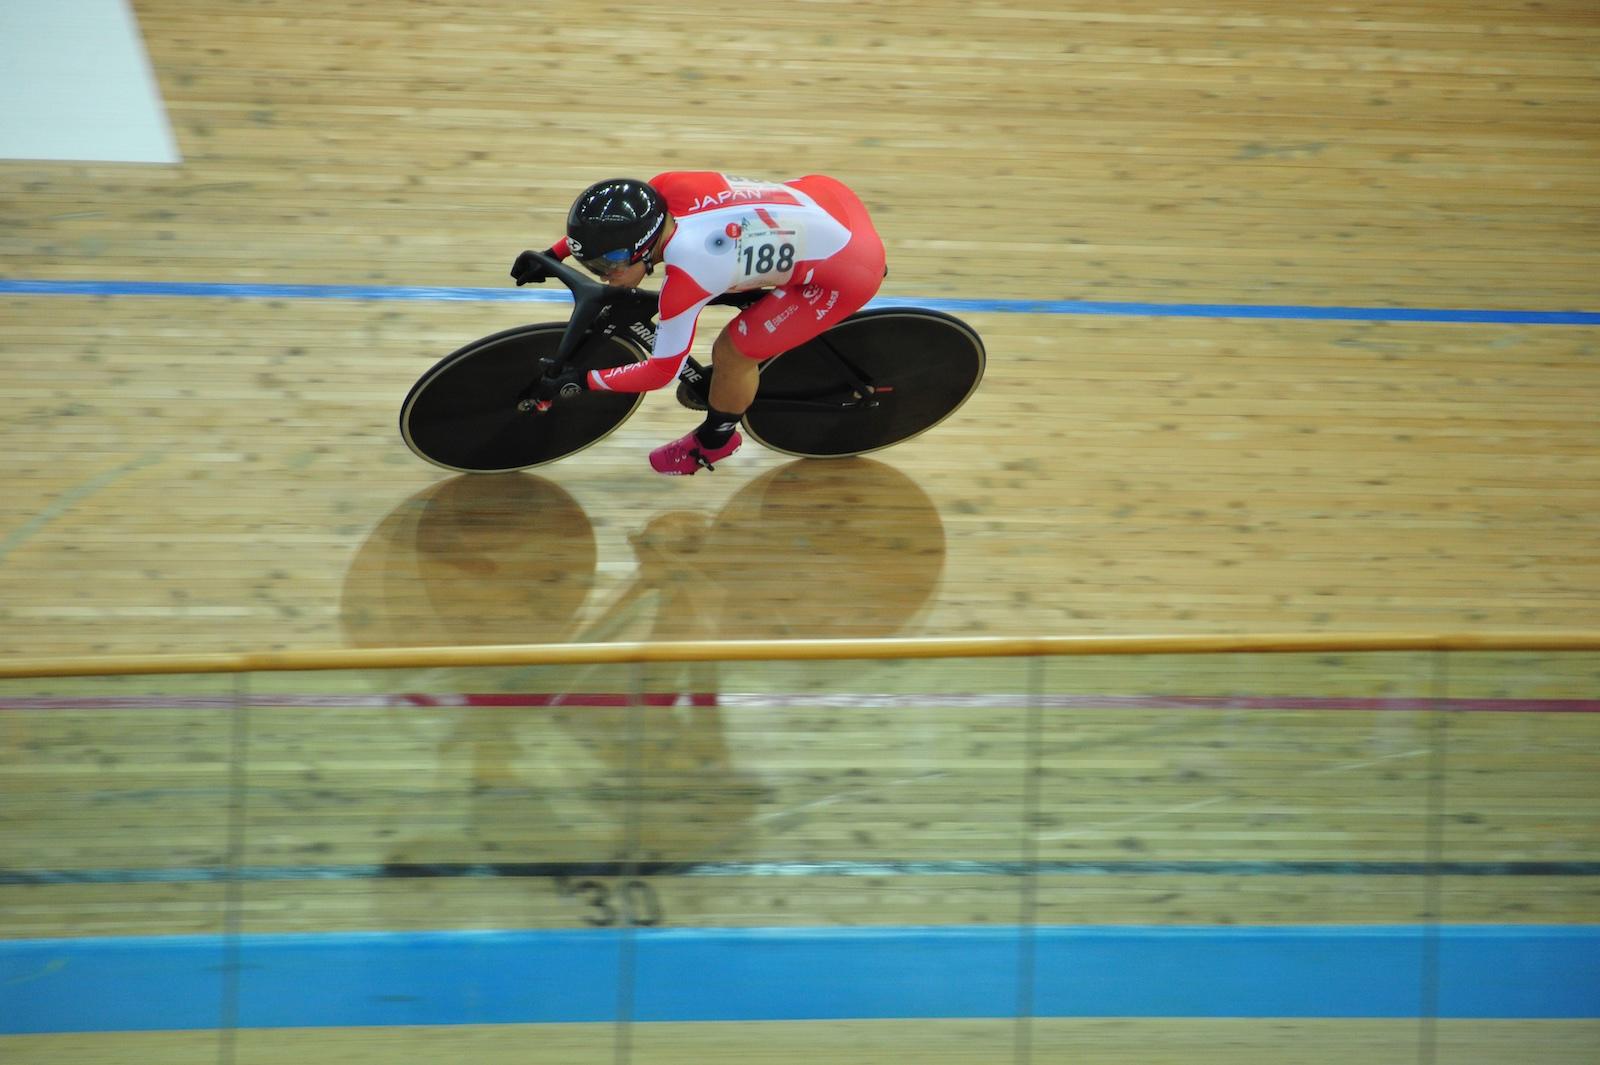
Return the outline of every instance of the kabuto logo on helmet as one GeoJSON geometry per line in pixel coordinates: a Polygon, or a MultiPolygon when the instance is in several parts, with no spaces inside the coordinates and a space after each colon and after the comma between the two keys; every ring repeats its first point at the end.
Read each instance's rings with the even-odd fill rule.
{"type": "Polygon", "coordinates": [[[581,257],[583,253],[583,245],[576,239],[569,237],[568,242],[569,252],[576,257],[581,257]]]}
{"type": "Polygon", "coordinates": [[[648,231],[633,244],[631,259],[636,260],[642,257],[644,251],[652,243],[664,224],[666,214],[662,213],[657,216],[654,223],[648,231]]]}

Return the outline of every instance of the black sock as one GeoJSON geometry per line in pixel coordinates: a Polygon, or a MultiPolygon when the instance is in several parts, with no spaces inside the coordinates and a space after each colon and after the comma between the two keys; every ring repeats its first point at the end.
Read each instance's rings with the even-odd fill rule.
{"type": "Polygon", "coordinates": [[[732,436],[742,415],[723,412],[708,407],[706,419],[694,434],[702,447],[711,450],[724,446],[732,436]]]}

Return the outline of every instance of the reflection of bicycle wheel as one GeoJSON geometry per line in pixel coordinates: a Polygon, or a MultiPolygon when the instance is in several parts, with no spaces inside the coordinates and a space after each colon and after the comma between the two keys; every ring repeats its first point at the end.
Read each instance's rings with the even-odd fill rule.
{"type": "Polygon", "coordinates": [[[433,484],[394,509],[368,537],[345,575],[340,616],[346,641],[353,646],[405,646],[559,642],[572,638],[572,622],[587,599],[596,571],[597,549],[592,528],[580,505],[562,488],[541,478],[528,475],[503,478],[456,477],[433,484]]]}
{"type": "Polygon", "coordinates": [[[726,505],[697,553],[713,563],[707,570],[731,592],[704,638],[877,638],[899,633],[936,591],[945,561],[945,535],[937,508],[917,484],[900,471],[871,459],[837,462],[793,462],[760,476],[741,489],[726,505]]]}
{"type": "Polygon", "coordinates": [[[876,309],[855,314],[815,339],[761,364],[760,392],[743,422],[750,435],[771,450],[808,457],[843,457],[879,450],[928,431],[954,413],[977,389],[987,361],[982,341],[970,327],[952,316],[921,309],[876,309]],[[877,389],[869,398],[858,399],[852,393],[846,368],[877,389]]]}
{"type": "MultiPolygon", "coordinates": [[[[517,410],[519,395],[541,373],[541,359],[554,356],[566,325],[562,323],[541,323],[519,327],[480,339],[442,359],[416,382],[401,408],[400,433],[414,453],[436,465],[459,472],[492,473],[516,471],[555,461],[589,446],[608,435],[632,413],[642,399],[642,393],[593,392],[538,413],[517,410]]],[[[647,352],[634,341],[621,336],[589,338],[570,361],[573,366],[585,369],[607,368],[645,360],[647,352]]]]}

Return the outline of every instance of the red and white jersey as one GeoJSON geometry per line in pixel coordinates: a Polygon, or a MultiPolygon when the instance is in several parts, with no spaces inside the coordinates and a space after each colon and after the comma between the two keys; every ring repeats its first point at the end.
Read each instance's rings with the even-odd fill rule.
{"type": "Polygon", "coordinates": [[[646,363],[590,374],[590,388],[621,391],[643,391],[665,386],[676,377],[691,349],[698,315],[713,297],[729,292],[809,282],[810,266],[837,254],[851,241],[852,231],[794,183],[771,183],[704,171],[662,173],[649,182],[662,195],[677,226],[662,251],[665,279],[661,289],[659,319],[652,358],[646,363]]]}

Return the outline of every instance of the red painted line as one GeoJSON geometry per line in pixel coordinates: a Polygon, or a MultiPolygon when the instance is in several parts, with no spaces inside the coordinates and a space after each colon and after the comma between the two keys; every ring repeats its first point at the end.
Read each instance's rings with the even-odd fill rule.
{"type": "MultiPolygon", "coordinates": [[[[871,693],[804,694],[800,693],[651,693],[637,703],[631,694],[602,693],[443,693],[252,695],[243,700],[249,707],[293,709],[443,707],[496,708],[572,707],[576,708],[647,707],[715,707],[728,710],[810,708],[856,709],[937,708],[1004,709],[1038,705],[1045,709],[1272,711],[1312,711],[1423,712],[1433,710],[1478,713],[1600,713],[1600,699],[1426,698],[1381,698],[1276,696],[1052,695],[1035,700],[1025,695],[990,693],[875,694],[871,693]]],[[[0,697],[0,711],[70,711],[192,709],[229,709],[234,704],[227,698],[143,694],[83,697],[0,697]]]]}
{"type": "MultiPolygon", "coordinates": [[[[508,694],[398,693],[392,694],[344,695],[336,694],[248,695],[242,703],[253,708],[307,709],[437,707],[561,707],[601,708],[639,705],[631,695],[620,693],[526,693],[508,694]]],[[[150,694],[83,697],[0,698],[0,711],[141,710],[180,709],[231,709],[234,700],[221,697],[187,696],[166,696],[150,694]]],[[[652,707],[707,707],[719,705],[716,693],[651,694],[642,697],[642,705],[652,707]]]]}

